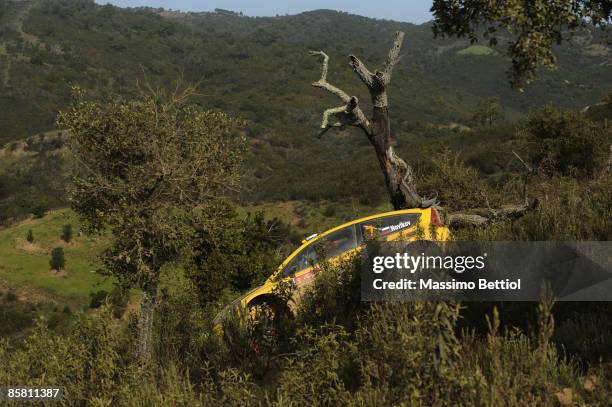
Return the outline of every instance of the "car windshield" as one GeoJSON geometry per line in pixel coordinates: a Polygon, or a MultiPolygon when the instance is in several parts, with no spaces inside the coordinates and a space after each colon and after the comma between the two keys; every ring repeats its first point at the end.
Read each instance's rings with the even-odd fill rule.
{"type": "Polygon", "coordinates": [[[355,227],[351,225],[321,238],[306,247],[299,253],[289,261],[280,274],[280,278],[291,276],[297,272],[313,266],[318,263],[318,254],[323,255],[327,258],[332,258],[357,247],[357,242],[355,234],[355,227]]]}

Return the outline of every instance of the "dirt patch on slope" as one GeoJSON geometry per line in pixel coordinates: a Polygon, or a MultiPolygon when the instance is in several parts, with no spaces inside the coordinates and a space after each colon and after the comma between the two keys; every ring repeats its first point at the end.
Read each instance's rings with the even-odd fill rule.
{"type": "Polygon", "coordinates": [[[16,246],[17,249],[21,251],[25,252],[29,254],[47,254],[47,250],[44,248],[40,246],[35,242],[31,243],[24,239],[17,239],[16,246]]]}
{"type": "Polygon", "coordinates": [[[53,276],[53,277],[62,278],[66,278],[68,277],[68,273],[66,270],[62,270],[52,269],[50,271],[49,269],[49,274],[53,276]]]}

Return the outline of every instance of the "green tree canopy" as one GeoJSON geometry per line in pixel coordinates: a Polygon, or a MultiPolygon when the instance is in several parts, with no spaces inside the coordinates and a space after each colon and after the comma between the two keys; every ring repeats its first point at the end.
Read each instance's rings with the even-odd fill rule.
{"type": "Polygon", "coordinates": [[[500,103],[499,98],[489,98],[484,100],[479,104],[478,109],[474,114],[472,119],[476,124],[493,126],[495,122],[503,118],[503,111],[500,103]]]}
{"type": "Polygon", "coordinates": [[[195,239],[194,226],[202,227],[200,220],[215,218],[203,215],[214,211],[224,194],[238,187],[238,169],[244,142],[237,129],[241,122],[222,113],[199,110],[196,106],[186,103],[191,91],[167,97],[156,94],[146,95],[134,100],[124,100],[118,97],[102,102],[89,101],[83,93],[77,89],[74,103],[58,117],[58,126],[69,130],[68,143],[78,167],[69,199],[73,208],[83,219],[88,231],[93,232],[111,229],[114,240],[102,257],[106,272],[116,276],[121,283],[135,285],[143,289],[141,311],[139,352],[142,359],[148,359],[152,318],[156,300],[158,279],[163,266],[178,259],[181,253],[189,250],[195,239]]]}
{"type": "Polygon", "coordinates": [[[519,129],[519,139],[523,144],[531,164],[544,173],[550,175],[560,174],[569,175],[573,172],[577,172],[577,175],[592,175],[597,168],[603,165],[608,151],[609,142],[612,138],[612,133],[610,127],[594,122],[581,113],[561,111],[549,106],[531,113],[525,122],[519,129]]]}
{"type": "Polygon", "coordinates": [[[431,10],[435,18],[433,30],[436,36],[453,35],[460,37],[467,37],[473,42],[477,41],[479,32],[494,45],[498,43],[496,33],[500,30],[510,33],[509,53],[512,59],[512,65],[509,74],[512,85],[519,88],[532,80],[536,69],[541,66],[550,68],[555,66],[556,59],[553,52],[553,45],[568,39],[567,32],[588,24],[606,28],[612,17],[612,3],[608,0],[504,0],[500,1],[478,0],[434,0],[431,10]]]}

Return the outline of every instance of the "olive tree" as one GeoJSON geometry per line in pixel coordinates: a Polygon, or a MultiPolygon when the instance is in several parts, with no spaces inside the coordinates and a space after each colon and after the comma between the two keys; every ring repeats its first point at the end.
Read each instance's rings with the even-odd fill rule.
{"type": "Polygon", "coordinates": [[[120,283],[140,287],[142,291],[139,325],[138,356],[143,363],[150,361],[152,325],[160,275],[163,267],[176,260],[194,245],[196,227],[202,227],[200,219],[215,219],[211,215],[226,192],[237,189],[239,179],[238,168],[244,144],[243,136],[238,132],[241,122],[222,113],[201,110],[188,102],[191,89],[168,97],[154,93],[126,101],[118,97],[101,102],[88,100],[82,91],[76,89],[74,103],[59,115],[58,127],[69,130],[68,144],[77,166],[69,197],[71,205],[84,221],[88,233],[109,231],[113,241],[101,256],[105,272],[116,277],[120,283]]]}

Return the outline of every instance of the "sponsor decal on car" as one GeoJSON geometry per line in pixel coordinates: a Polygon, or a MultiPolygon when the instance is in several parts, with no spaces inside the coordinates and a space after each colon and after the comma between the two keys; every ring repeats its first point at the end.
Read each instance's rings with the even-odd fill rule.
{"type": "Polygon", "coordinates": [[[293,279],[294,283],[298,286],[307,282],[313,278],[314,274],[313,270],[298,276],[295,276],[293,279]]]}
{"type": "Polygon", "coordinates": [[[411,226],[411,222],[409,221],[406,221],[402,222],[398,223],[400,224],[386,226],[379,229],[384,234],[386,234],[394,232],[407,227],[411,226]]]}

